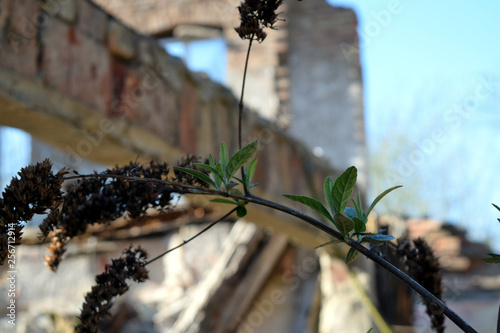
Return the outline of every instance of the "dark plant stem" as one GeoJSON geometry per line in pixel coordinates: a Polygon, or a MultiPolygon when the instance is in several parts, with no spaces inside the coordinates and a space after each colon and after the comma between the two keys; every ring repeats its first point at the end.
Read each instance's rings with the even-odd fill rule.
{"type": "Polygon", "coordinates": [[[217,220],[211,223],[206,227],[202,230],[190,238],[186,240],[185,240],[180,244],[170,249],[165,252],[146,262],[144,265],[145,266],[153,262],[171,252],[185,245],[201,235],[202,234],[207,231],[219,222],[229,217],[230,215],[236,211],[237,207],[235,208],[234,208],[226,214],[217,220]]]}
{"type": "Polygon", "coordinates": [[[238,130],[238,146],[241,151],[242,148],[242,117],[244,105],[244,92],[245,88],[246,78],[248,67],[250,53],[253,39],[252,37],[249,41],[246,57],[245,62],[243,75],[241,92],[240,96],[239,107],[238,130]]]}
{"type": "Polygon", "coordinates": [[[342,241],[382,267],[406,284],[430,303],[442,312],[461,329],[465,332],[470,333],[478,333],[471,326],[445,304],[430,292],[405,273],[381,257],[371,251],[353,239],[347,240],[337,231],[330,226],[301,212],[280,204],[249,194],[245,196],[237,195],[230,193],[202,187],[155,179],[144,178],[116,175],[82,175],[78,176],[64,177],[67,179],[99,177],[112,178],[116,178],[133,181],[140,181],[149,182],[193,190],[188,193],[195,194],[211,194],[238,199],[248,203],[252,203],[274,209],[296,217],[337,239],[342,241]]]}
{"type": "MultiPolygon", "coordinates": [[[[242,120],[244,104],[244,94],[246,79],[251,48],[254,35],[252,35],[249,41],[245,62],[243,75],[241,92],[240,97],[239,105],[238,126],[238,149],[241,150],[242,148],[242,120]]],[[[245,182],[245,175],[244,168],[242,165],[241,170],[241,176],[243,181],[245,182]]],[[[244,190],[246,196],[251,195],[249,191],[245,186],[244,190]]]]}

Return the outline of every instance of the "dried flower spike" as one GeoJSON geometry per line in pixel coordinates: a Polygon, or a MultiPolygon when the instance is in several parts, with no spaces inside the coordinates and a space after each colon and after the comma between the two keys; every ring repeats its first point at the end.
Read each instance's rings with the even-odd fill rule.
{"type": "Polygon", "coordinates": [[[75,328],[75,332],[97,333],[99,324],[102,319],[109,315],[109,311],[113,305],[112,300],[116,296],[124,294],[129,288],[126,280],[131,279],[137,282],[144,282],[148,277],[148,272],[144,267],[146,264],[147,252],[139,246],[135,250],[131,246],[125,250],[119,259],[113,259],[111,265],[107,264],[105,268],[105,272],[96,276],[96,285],[93,286],[91,291],[85,296],[85,300],[79,318],[82,322],[75,328]]]}
{"type": "Polygon", "coordinates": [[[276,12],[278,8],[283,2],[282,0],[247,0],[242,2],[238,8],[240,16],[240,26],[235,29],[241,39],[256,40],[261,43],[267,36],[267,33],[262,28],[268,28],[275,29],[275,24],[278,20],[278,13],[276,12]]]}
{"type": "Polygon", "coordinates": [[[59,206],[62,194],[61,190],[61,186],[64,180],[64,175],[68,173],[65,168],[54,174],[52,171],[52,165],[47,158],[41,163],[23,168],[18,174],[20,178],[14,177],[11,182],[4,190],[0,199],[0,263],[2,265],[8,253],[9,246],[19,245],[21,240],[22,230],[27,222],[31,220],[34,215],[44,213],[49,209],[53,211],[59,206]]]}
{"type": "MultiPolygon", "coordinates": [[[[409,241],[403,239],[398,241],[398,252],[404,263],[409,274],[419,283],[437,297],[442,300],[443,289],[441,275],[441,268],[437,258],[435,256],[431,247],[427,244],[425,240],[419,238],[412,241],[413,245],[412,247],[409,241]]],[[[439,333],[444,332],[444,325],[445,317],[442,311],[438,310],[434,305],[423,299],[425,305],[433,327],[435,331],[439,333]]]]}

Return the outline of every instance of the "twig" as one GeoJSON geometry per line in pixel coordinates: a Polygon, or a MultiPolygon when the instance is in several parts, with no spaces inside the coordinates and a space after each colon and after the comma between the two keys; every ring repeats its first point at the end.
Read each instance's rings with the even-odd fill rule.
{"type": "Polygon", "coordinates": [[[192,185],[183,184],[164,180],[153,179],[116,175],[93,175],[84,175],[67,177],[64,179],[86,178],[95,177],[116,178],[134,181],[139,181],[150,182],[194,190],[191,194],[210,193],[216,195],[238,199],[248,203],[252,203],[278,210],[290,215],[294,216],[337,239],[342,241],[385,269],[402,281],[441,311],[460,328],[465,332],[470,333],[478,333],[470,325],[433,294],[419,284],[413,279],[405,273],[381,257],[371,251],[358,242],[352,239],[347,242],[341,234],[330,226],[325,224],[320,221],[301,212],[288,207],[250,194],[245,196],[192,185]]]}
{"type": "Polygon", "coordinates": [[[206,227],[202,230],[190,238],[186,240],[185,240],[180,244],[170,249],[165,252],[146,262],[144,265],[145,266],[153,262],[171,252],[185,245],[193,240],[202,234],[207,231],[219,222],[225,219],[230,216],[230,215],[236,211],[237,207],[235,208],[234,208],[226,214],[217,220],[213,222],[206,227]]]}
{"type": "MultiPolygon", "coordinates": [[[[239,104],[238,130],[238,149],[241,150],[242,148],[242,119],[244,104],[244,92],[245,88],[246,78],[248,67],[250,53],[253,39],[255,38],[253,33],[249,41],[245,62],[244,70],[243,74],[242,85],[239,104]]],[[[241,170],[241,176],[243,181],[245,182],[245,175],[244,168],[242,165],[241,170]]],[[[245,195],[249,197],[249,190],[244,186],[245,195]]]]}
{"type": "Polygon", "coordinates": [[[242,148],[242,116],[244,105],[244,92],[245,88],[246,78],[248,67],[250,53],[253,39],[253,38],[254,37],[250,38],[248,47],[246,57],[243,75],[242,85],[239,104],[239,108],[238,129],[238,146],[241,151],[242,148]]]}

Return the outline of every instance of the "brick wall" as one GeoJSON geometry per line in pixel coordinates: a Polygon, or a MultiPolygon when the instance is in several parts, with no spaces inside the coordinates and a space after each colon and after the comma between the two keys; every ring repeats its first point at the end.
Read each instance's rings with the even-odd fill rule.
{"type": "MultiPolygon", "coordinates": [[[[66,154],[65,164],[78,169],[79,162],[84,158],[105,164],[125,163],[131,160],[157,158],[173,162],[186,153],[206,156],[210,153],[217,153],[220,141],[225,141],[233,152],[236,148],[237,100],[228,89],[196,74],[189,72],[178,59],[170,56],[156,44],[154,39],[134,32],[89,1],[54,1],[43,4],[37,0],[1,1],[0,14],[1,41],[0,54],[0,124],[24,129],[37,138],[63,150],[66,154]]],[[[245,142],[260,139],[259,164],[255,178],[260,184],[258,191],[269,198],[281,200],[280,193],[297,193],[321,196],[323,178],[336,173],[323,161],[314,157],[302,145],[283,134],[280,129],[247,110],[245,114],[243,138],[245,142]]],[[[298,221],[290,223],[287,218],[256,208],[249,216],[259,223],[269,226],[269,217],[272,216],[272,226],[283,230],[301,242],[317,244],[316,233],[304,233],[304,224],[298,221]]]]}
{"type": "Polygon", "coordinates": [[[289,56],[288,63],[290,82],[291,134],[306,144],[311,149],[318,147],[323,156],[336,168],[344,169],[354,164],[360,172],[361,184],[366,189],[366,150],[361,69],[358,55],[351,57],[346,57],[344,48],[348,45],[352,47],[357,46],[357,17],[352,9],[331,7],[325,0],[310,0],[301,2],[293,1],[289,2],[288,21],[288,38],[289,56]]]}
{"type": "MultiPolygon", "coordinates": [[[[149,35],[169,35],[175,27],[184,24],[194,24],[215,26],[221,28],[223,36],[227,43],[228,51],[227,58],[228,64],[227,85],[235,94],[239,94],[248,41],[242,41],[234,31],[234,27],[239,26],[239,16],[237,8],[240,2],[239,0],[150,0],[143,1],[125,0],[96,0],[94,1],[135,30],[149,35]]],[[[277,75],[276,68],[279,64],[279,53],[286,36],[286,22],[281,21],[277,25],[279,30],[271,31],[264,43],[254,43],[247,76],[246,103],[262,116],[271,119],[282,117],[286,110],[278,95],[279,88],[275,81],[277,75]]],[[[286,11],[286,4],[280,8],[280,12],[286,11]]],[[[281,17],[285,16],[282,12],[281,17]]]]}
{"type": "MultiPolygon", "coordinates": [[[[360,172],[360,185],[366,189],[366,150],[361,69],[358,53],[351,52],[358,49],[357,19],[353,10],[329,5],[326,0],[315,0],[301,1],[291,0],[280,7],[280,18],[285,20],[277,23],[278,31],[271,31],[263,44],[254,43],[249,67],[246,96],[248,105],[256,109],[259,114],[269,119],[277,119],[281,125],[288,128],[290,134],[307,145],[310,150],[315,149],[336,168],[343,169],[355,164],[360,172]]],[[[146,33],[155,34],[172,31],[176,26],[187,23],[212,25],[220,27],[228,44],[228,85],[236,95],[240,90],[242,66],[246,53],[247,42],[240,41],[233,29],[238,23],[237,0],[224,1],[218,0],[147,0],[139,2],[132,0],[95,0],[129,25],[146,33]]]]}

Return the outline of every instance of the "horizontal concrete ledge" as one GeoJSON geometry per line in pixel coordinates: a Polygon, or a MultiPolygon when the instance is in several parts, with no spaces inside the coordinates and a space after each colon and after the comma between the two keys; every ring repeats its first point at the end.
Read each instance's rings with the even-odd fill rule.
{"type": "MultiPolygon", "coordinates": [[[[181,149],[174,147],[159,136],[146,128],[134,125],[122,119],[106,118],[103,113],[58,92],[46,87],[40,82],[28,79],[2,68],[0,72],[0,125],[12,126],[26,131],[38,139],[67,152],[66,165],[78,170],[78,156],[107,165],[125,164],[133,160],[148,161],[154,158],[173,163],[186,154],[181,149]]],[[[327,175],[338,176],[324,160],[316,158],[301,144],[289,138],[281,132],[273,129],[273,125],[251,112],[245,112],[245,137],[249,140],[262,139],[261,149],[258,153],[259,163],[255,178],[261,185],[254,190],[256,195],[300,209],[306,208],[282,197],[281,193],[292,193],[322,197],[322,183],[327,175]]],[[[271,231],[287,235],[292,242],[312,248],[331,239],[321,232],[296,218],[264,207],[249,205],[247,220],[271,231]]],[[[192,200],[205,205],[214,205],[205,198],[190,196],[192,200]]],[[[234,142],[235,134],[228,130],[229,136],[228,143],[234,142]]],[[[226,102],[231,102],[225,94],[215,94],[226,102]]],[[[227,205],[218,207],[222,212],[228,209],[227,205]]],[[[215,136],[220,137],[220,133],[214,132],[215,136]]],[[[210,141],[216,141],[215,137],[211,137],[210,141]]]]}
{"type": "Polygon", "coordinates": [[[121,119],[110,119],[67,96],[45,87],[39,82],[23,78],[9,71],[0,69],[0,124],[21,129],[29,133],[34,137],[68,153],[67,165],[77,169],[79,158],[85,158],[105,165],[125,164],[132,160],[147,161],[154,159],[166,161],[176,161],[183,153],[146,129],[136,126],[121,119]]]}

